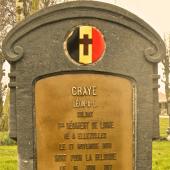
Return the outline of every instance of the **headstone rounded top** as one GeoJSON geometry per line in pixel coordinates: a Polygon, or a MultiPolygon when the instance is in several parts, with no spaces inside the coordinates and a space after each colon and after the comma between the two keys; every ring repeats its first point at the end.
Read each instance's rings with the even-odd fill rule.
{"type": "MultiPolygon", "coordinates": [[[[121,8],[114,5],[109,4],[101,2],[93,1],[78,1],[74,2],[71,2],[59,4],[40,11],[29,17],[24,21],[20,23],[13,29],[10,32],[3,43],[3,51],[8,61],[13,62],[19,60],[24,53],[24,49],[19,52],[15,50],[16,42],[20,39],[25,36],[29,33],[38,28],[46,25],[52,23],[75,19],[92,18],[97,20],[101,20],[121,25],[139,34],[147,40],[151,42],[154,47],[153,49],[146,49],[144,53],[147,60],[155,63],[161,61],[165,54],[165,46],[163,41],[160,37],[148,24],[138,17],[124,9],[121,8]]],[[[22,45],[21,47],[16,47],[21,49],[22,49],[22,45]]]]}

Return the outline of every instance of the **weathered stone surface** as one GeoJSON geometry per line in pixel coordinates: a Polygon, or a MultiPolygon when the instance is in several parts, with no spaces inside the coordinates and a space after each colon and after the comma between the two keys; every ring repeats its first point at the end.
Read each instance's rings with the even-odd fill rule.
{"type": "Polygon", "coordinates": [[[151,163],[153,127],[153,75],[157,74],[155,67],[165,54],[165,47],[162,40],[152,28],[142,20],[125,10],[112,5],[96,2],[72,2],[54,6],[39,12],[17,25],[7,36],[3,44],[3,50],[7,59],[11,64],[11,73],[9,86],[11,87],[11,117],[14,121],[11,121],[11,137],[17,138],[18,146],[20,170],[35,170],[37,166],[36,157],[37,157],[36,132],[36,127],[35,120],[36,116],[35,107],[35,85],[40,79],[56,75],[89,73],[90,74],[113,75],[118,77],[122,77],[134,82],[134,97],[133,101],[134,107],[134,120],[133,125],[135,138],[133,148],[135,149],[134,160],[134,165],[137,170],[151,170],[151,163]],[[63,45],[67,35],[72,29],[79,25],[91,25],[97,28],[103,33],[106,44],[106,50],[102,59],[94,64],[85,66],[76,64],[70,60],[65,53],[63,45]]]}

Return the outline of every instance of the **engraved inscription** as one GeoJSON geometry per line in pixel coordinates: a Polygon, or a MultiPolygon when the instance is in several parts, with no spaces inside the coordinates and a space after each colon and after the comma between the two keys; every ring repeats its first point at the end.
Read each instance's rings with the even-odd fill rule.
{"type": "Polygon", "coordinates": [[[77,117],[80,118],[93,117],[93,112],[92,111],[90,112],[80,111],[82,112],[77,112],[77,117]]]}
{"type": "Polygon", "coordinates": [[[82,139],[80,140],[85,139],[87,140],[88,139],[106,139],[107,137],[107,133],[78,133],[77,135],[77,139],[82,139]]]}
{"type": "Polygon", "coordinates": [[[63,154],[59,155],[55,155],[55,161],[58,162],[62,162],[66,161],[66,155],[61,155],[63,154]]]}
{"type": "Polygon", "coordinates": [[[95,100],[86,99],[86,100],[79,98],[77,98],[73,100],[73,108],[95,108],[96,106],[95,100]]]}
{"type": "Polygon", "coordinates": [[[59,170],[66,170],[66,166],[61,166],[60,165],[59,170]]]}
{"type": "Polygon", "coordinates": [[[71,156],[71,161],[82,161],[82,155],[71,155],[70,158],[71,156]]]}
{"type": "Polygon", "coordinates": [[[97,161],[110,160],[116,160],[117,154],[118,153],[108,153],[106,154],[96,154],[95,157],[96,162],[97,161]]]}
{"type": "Polygon", "coordinates": [[[96,170],[95,167],[95,165],[87,165],[86,168],[86,170],[96,170]]]}
{"type": "Polygon", "coordinates": [[[114,128],[114,124],[111,120],[110,122],[100,122],[100,127],[101,129],[105,129],[114,128]]]}
{"type": "Polygon", "coordinates": [[[112,170],[112,165],[104,165],[104,170],[112,170]]]}
{"type": "Polygon", "coordinates": [[[38,81],[35,87],[35,98],[37,146],[37,170],[107,170],[133,170],[133,123],[132,85],[130,81],[124,78],[106,75],[88,74],[77,74],[72,75],[65,75],[49,77],[38,81]]]}
{"type": "Polygon", "coordinates": [[[78,166],[73,166],[73,170],[78,170],[78,166]]]}
{"type": "Polygon", "coordinates": [[[70,123],[66,123],[66,128],[69,129],[88,129],[89,127],[89,122],[68,122],[70,123]]]}
{"type": "Polygon", "coordinates": [[[96,92],[96,86],[81,86],[77,87],[75,86],[71,88],[72,95],[75,96],[96,96],[97,95],[96,92]]]}
{"type": "Polygon", "coordinates": [[[86,144],[77,144],[77,149],[83,149],[81,150],[92,149],[99,149],[99,143],[90,143],[86,144]]]}

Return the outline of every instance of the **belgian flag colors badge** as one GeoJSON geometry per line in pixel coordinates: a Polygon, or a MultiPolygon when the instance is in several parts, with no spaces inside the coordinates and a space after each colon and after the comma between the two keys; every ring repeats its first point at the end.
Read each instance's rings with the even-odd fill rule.
{"type": "Polygon", "coordinates": [[[67,52],[72,59],[78,63],[83,64],[91,64],[96,62],[101,59],[104,53],[105,49],[105,43],[103,34],[95,27],[91,26],[78,26],[70,33],[65,43],[66,48],[67,52]]]}

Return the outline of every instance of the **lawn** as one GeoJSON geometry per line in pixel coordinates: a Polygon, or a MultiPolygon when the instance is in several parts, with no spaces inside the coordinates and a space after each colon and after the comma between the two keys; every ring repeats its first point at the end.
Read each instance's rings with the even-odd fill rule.
{"type": "MultiPolygon", "coordinates": [[[[166,137],[167,135],[166,131],[168,127],[168,123],[169,121],[167,117],[161,117],[160,120],[160,136],[162,137],[166,137]]],[[[169,170],[170,170],[170,169],[169,168],[169,170]]]]}
{"type": "Polygon", "coordinates": [[[153,168],[151,169],[156,170],[170,170],[170,142],[166,141],[157,141],[153,142],[153,159],[152,164],[153,168]]]}
{"type": "Polygon", "coordinates": [[[16,148],[18,147],[14,146],[0,146],[0,170],[17,170],[17,150],[16,148]]]}
{"type": "MultiPolygon", "coordinates": [[[[153,151],[152,155],[153,155],[152,167],[154,167],[151,169],[156,170],[170,170],[170,142],[166,141],[154,141],[153,144],[153,151]]],[[[168,118],[166,117],[161,117],[160,120],[160,136],[164,138],[168,136],[167,135],[166,131],[169,125],[168,124],[168,118]]]]}
{"type": "MultiPolygon", "coordinates": [[[[153,166],[152,170],[170,170],[170,142],[166,141],[154,141],[153,144],[153,162],[152,164],[153,166]]],[[[0,170],[17,170],[17,146],[0,146],[0,170]]],[[[168,119],[166,118],[161,118],[160,120],[160,124],[161,128],[160,129],[160,133],[161,137],[166,137],[166,132],[168,125],[168,119]]],[[[2,136],[1,134],[0,136],[2,136]]]]}

